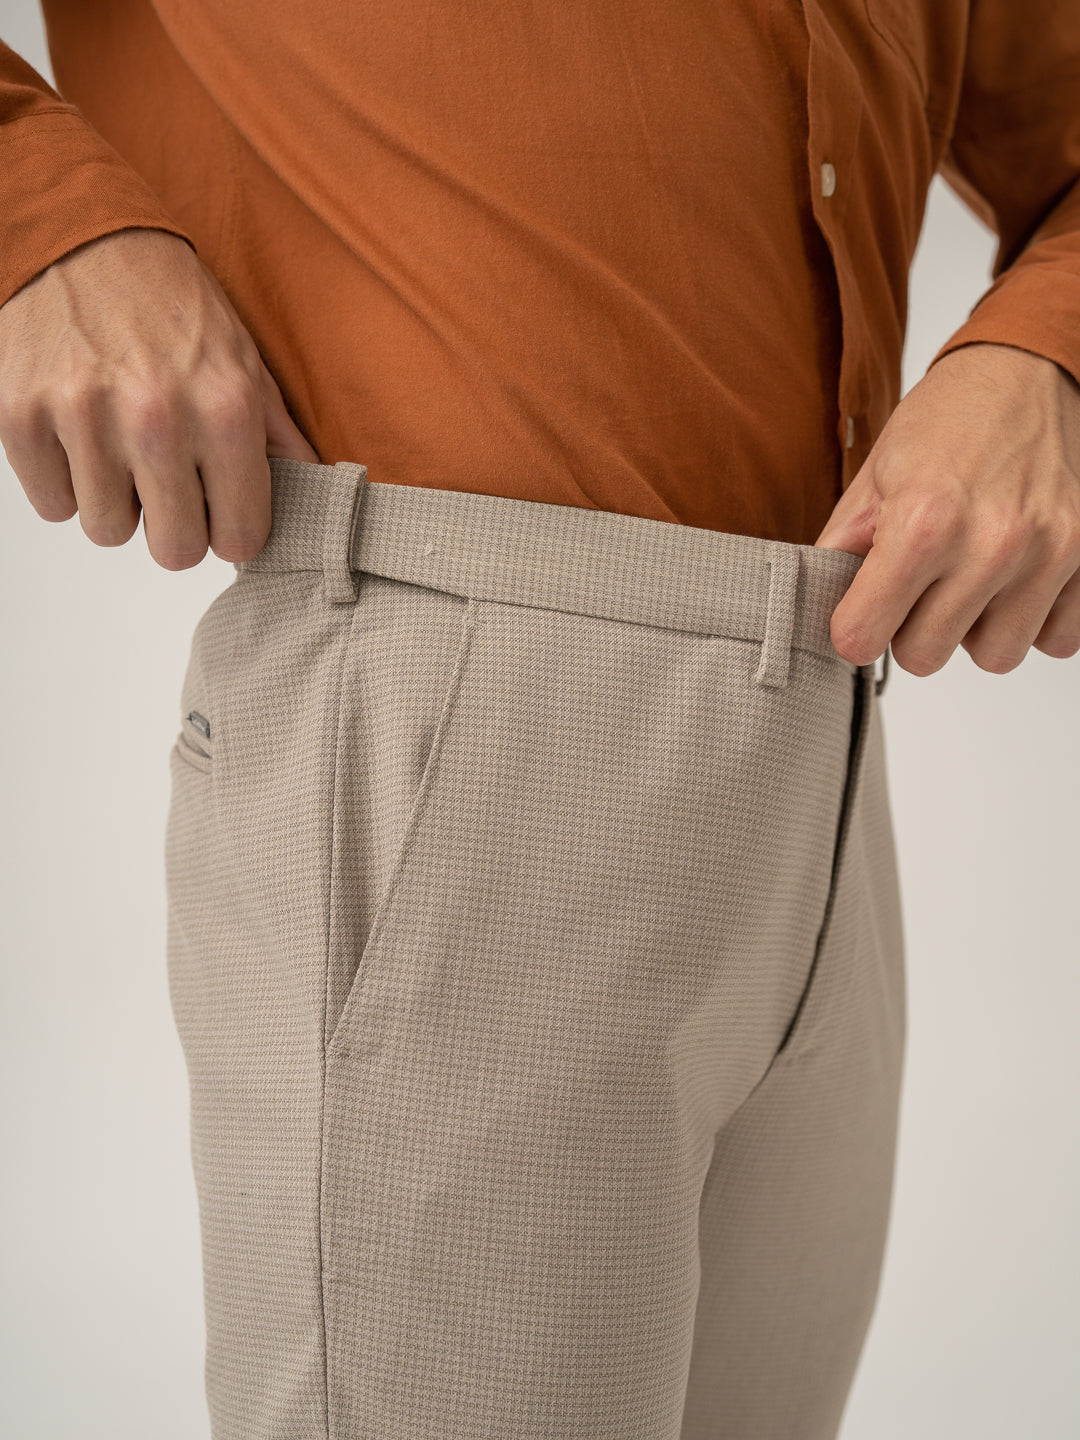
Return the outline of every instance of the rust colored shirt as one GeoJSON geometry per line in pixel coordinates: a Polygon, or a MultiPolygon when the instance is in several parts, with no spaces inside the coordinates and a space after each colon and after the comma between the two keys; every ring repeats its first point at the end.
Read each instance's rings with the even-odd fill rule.
{"type": "Polygon", "coordinates": [[[933,360],[964,342],[997,340],[1049,357],[1080,379],[1080,3],[1010,0],[616,0],[588,5],[416,0],[42,0],[57,89],[0,45],[0,304],[54,260],[101,234],[137,225],[180,234],[218,277],[322,461],[362,460],[373,480],[548,500],[812,545],[899,399],[908,276],[931,179],[938,170],[999,238],[991,288],[933,360]]]}

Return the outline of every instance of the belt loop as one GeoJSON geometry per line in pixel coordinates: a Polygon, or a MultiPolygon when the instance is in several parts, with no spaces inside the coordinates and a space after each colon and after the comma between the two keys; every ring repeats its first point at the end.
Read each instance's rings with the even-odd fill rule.
{"type": "Polygon", "coordinates": [[[352,572],[352,550],[355,531],[368,467],[353,462],[339,461],[332,468],[325,517],[323,544],[324,595],[327,603],[356,602],[358,583],[352,572]]]}
{"type": "MultiPolygon", "coordinates": [[[[883,694],[887,685],[890,670],[891,646],[887,646],[882,658],[883,663],[881,676],[875,681],[875,695],[879,697],[883,694]]],[[[876,673],[876,662],[875,664],[875,675],[876,673]]]]}
{"type": "Polygon", "coordinates": [[[770,572],[765,631],[758,668],[753,678],[757,685],[767,687],[785,687],[788,679],[791,646],[794,630],[796,594],[800,561],[798,547],[775,542],[770,560],[766,561],[770,572]]]}

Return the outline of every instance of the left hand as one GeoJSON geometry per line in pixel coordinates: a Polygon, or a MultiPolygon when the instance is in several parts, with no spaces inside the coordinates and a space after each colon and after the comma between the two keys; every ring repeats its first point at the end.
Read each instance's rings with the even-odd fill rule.
{"type": "Polygon", "coordinates": [[[897,405],[867,458],[834,509],[815,546],[849,551],[865,560],[833,614],[830,633],[836,652],[857,665],[870,664],[890,645],[898,666],[925,677],[943,667],[959,643],[982,670],[1005,674],[1018,666],[1032,646],[1050,657],[1068,658],[1080,651],[1080,385],[1056,362],[1009,345],[975,342],[944,355],[897,405]]]}

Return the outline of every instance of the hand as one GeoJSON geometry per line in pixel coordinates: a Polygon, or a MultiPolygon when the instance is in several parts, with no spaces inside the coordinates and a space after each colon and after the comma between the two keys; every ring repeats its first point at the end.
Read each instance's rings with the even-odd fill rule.
{"type": "Polygon", "coordinates": [[[36,512],[47,521],[62,522],[78,512],[82,530],[98,546],[125,544],[138,526],[141,506],[146,544],[157,563],[173,571],[201,562],[209,546],[224,561],[253,559],[267,540],[271,523],[269,454],[318,462],[318,456],[293,422],[273,377],[217,280],[184,240],[163,230],[131,229],[99,237],[55,261],[0,306],[0,444],[36,512]]]}
{"type": "Polygon", "coordinates": [[[997,674],[1014,670],[1032,646],[1050,657],[1067,658],[1080,651],[1080,385],[1057,363],[1010,345],[971,343],[943,356],[899,403],[814,545],[865,556],[864,563],[832,615],[831,643],[841,656],[859,665],[874,662],[890,643],[897,664],[914,675],[926,676],[942,668],[959,642],[980,668],[997,674]]]}

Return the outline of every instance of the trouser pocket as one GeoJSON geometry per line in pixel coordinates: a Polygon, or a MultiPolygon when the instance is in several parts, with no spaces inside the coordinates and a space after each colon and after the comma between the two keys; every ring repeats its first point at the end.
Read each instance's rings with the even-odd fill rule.
{"type": "MultiPolygon", "coordinates": [[[[335,757],[330,875],[327,995],[325,1038],[330,1050],[341,1027],[347,1028],[365,978],[365,958],[391,911],[399,881],[408,863],[426,802],[436,778],[441,743],[458,704],[479,608],[477,602],[441,591],[365,574],[361,581],[343,672],[335,757]]],[[[451,870],[457,860],[451,850],[442,859],[451,870]]]]}

